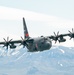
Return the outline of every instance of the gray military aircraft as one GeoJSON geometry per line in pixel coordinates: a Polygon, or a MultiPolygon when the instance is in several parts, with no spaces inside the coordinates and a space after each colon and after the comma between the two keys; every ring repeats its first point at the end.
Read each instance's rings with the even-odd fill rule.
{"type": "Polygon", "coordinates": [[[49,50],[52,46],[52,40],[54,40],[56,44],[57,41],[61,42],[65,42],[67,40],[63,37],[68,36],[69,36],[71,41],[72,37],[74,40],[74,31],[72,27],[72,33],[70,30],[68,34],[60,34],[59,36],[59,32],[58,30],[57,35],[54,31],[54,35],[48,36],[43,37],[45,36],[43,36],[35,38],[31,38],[29,35],[26,24],[25,20],[23,17],[23,22],[24,34],[24,38],[21,37],[21,40],[17,40],[13,41],[11,38],[10,41],[8,36],[6,41],[5,37],[4,39],[3,37],[4,41],[5,42],[0,42],[0,45],[4,45],[2,46],[5,47],[8,49],[10,46],[10,49],[15,49],[17,47],[16,44],[20,44],[20,46],[23,45],[23,48],[26,46],[29,52],[33,52],[40,51],[49,50]]]}

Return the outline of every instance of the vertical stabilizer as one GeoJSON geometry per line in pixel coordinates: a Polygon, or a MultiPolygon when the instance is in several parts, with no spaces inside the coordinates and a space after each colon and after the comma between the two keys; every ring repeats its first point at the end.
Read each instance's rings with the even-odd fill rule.
{"type": "Polygon", "coordinates": [[[26,24],[24,17],[23,18],[23,22],[24,34],[24,39],[28,39],[29,37],[29,36],[26,24]]]}

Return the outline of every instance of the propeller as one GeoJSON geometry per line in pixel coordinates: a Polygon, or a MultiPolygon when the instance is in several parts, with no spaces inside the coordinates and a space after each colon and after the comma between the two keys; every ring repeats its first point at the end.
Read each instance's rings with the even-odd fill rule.
{"type": "Polygon", "coordinates": [[[54,32],[53,32],[55,36],[53,40],[55,40],[55,44],[58,40],[59,36],[57,35],[59,35],[59,31],[58,30],[57,34],[54,32]]]}
{"type": "Polygon", "coordinates": [[[24,39],[22,36],[21,38],[22,40],[20,45],[19,46],[23,45],[23,49],[26,45],[28,48],[28,43],[33,43],[34,39],[30,38],[28,39],[24,39]]]}
{"type": "Polygon", "coordinates": [[[19,46],[23,45],[23,49],[26,45],[27,47],[27,42],[22,36],[21,38],[22,40],[20,45],[19,46]]]}
{"type": "Polygon", "coordinates": [[[72,32],[68,30],[70,34],[70,40],[73,38],[74,41],[74,29],[72,27],[72,32]]]}
{"type": "Polygon", "coordinates": [[[6,47],[8,50],[8,46],[10,46],[10,42],[13,40],[11,38],[9,41],[9,37],[7,37],[7,41],[5,38],[3,38],[5,42],[3,47],[6,47]]]}

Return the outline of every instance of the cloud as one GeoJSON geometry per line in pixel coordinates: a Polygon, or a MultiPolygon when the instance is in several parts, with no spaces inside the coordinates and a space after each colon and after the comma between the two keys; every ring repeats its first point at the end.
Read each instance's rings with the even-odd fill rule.
{"type": "Polygon", "coordinates": [[[8,20],[19,20],[23,17],[24,17],[28,20],[37,21],[41,21],[46,22],[53,27],[55,27],[53,26],[62,28],[63,27],[68,28],[72,28],[74,24],[74,21],[68,20],[66,20],[62,18],[62,19],[58,17],[44,14],[40,13],[38,13],[30,11],[24,10],[13,8],[6,7],[0,6],[0,19],[3,20],[1,19],[5,20],[3,19],[8,20]],[[55,26],[55,25],[56,25],[57,26],[55,26]]]}
{"type": "Polygon", "coordinates": [[[24,10],[13,8],[6,7],[0,6],[0,19],[4,19],[13,20],[17,20],[22,18],[23,17],[24,17],[29,20],[40,21],[45,21],[54,19],[56,17],[50,16],[50,17],[47,15],[34,12],[30,11],[24,10]]]}

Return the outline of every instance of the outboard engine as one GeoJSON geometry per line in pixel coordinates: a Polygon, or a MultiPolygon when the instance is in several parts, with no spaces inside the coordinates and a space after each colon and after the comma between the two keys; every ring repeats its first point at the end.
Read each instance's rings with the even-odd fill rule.
{"type": "Polygon", "coordinates": [[[16,48],[17,47],[13,44],[11,44],[10,47],[12,49],[16,48]]]}
{"type": "Polygon", "coordinates": [[[61,37],[58,39],[59,43],[61,42],[65,42],[67,40],[65,38],[61,37]]]}

